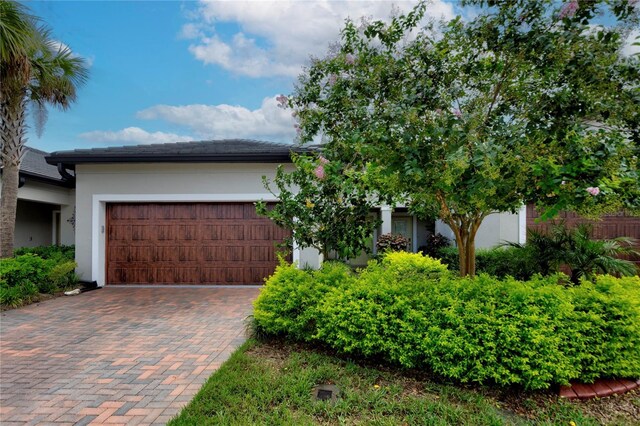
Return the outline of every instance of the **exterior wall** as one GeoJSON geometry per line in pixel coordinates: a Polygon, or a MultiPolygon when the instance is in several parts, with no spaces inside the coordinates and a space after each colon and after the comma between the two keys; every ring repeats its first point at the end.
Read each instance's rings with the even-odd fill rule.
{"type": "Polygon", "coordinates": [[[53,211],[60,211],[60,239],[59,243],[67,245],[74,244],[75,238],[73,227],[68,221],[73,215],[75,204],[75,190],[42,182],[35,182],[27,178],[25,185],[18,189],[18,208],[16,216],[15,247],[46,245],[52,244],[54,237],[54,224],[53,211]]]}
{"type": "Polygon", "coordinates": [[[105,206],[107,202],[138,202],[151,201],[196,202],[276,200],[262,185],[262,177],[275,178],[276,164],[220,163],[182,163],[170,164],[154,163],[156,164],[89,164],[76,166],[76,198],[77,206],[76,229],[76,260],[78,264],[78,272],[84,280],[96,280],[100,286],[104,284],[105,240],[104,236],[105,218],[105,206]]]}
{"type": "Polygon", "coordinates": [[[39,203],[31,201],[18,200],[16,216],[15,236],[14,245],[16,248],[21,247],[32,247],[52,244],[53,226],[53,212],[59,208],[57,206],[50,204],[39,203]]]}
{"type": "MultiPolygon", "coordinates": [[[[478,230],[475,242],[477,248],[489,248],[494,247],[506,241],[524,243],[522,228],[523,224],[522,218],[525,213],[522,209],[519,213],[513,214],[505,212],[492,214],[486,217],[478,230]]],[[[449,226],[440,220],[436,220],[436,232],[441,234],[452,240],[455,244],[455,237],[449,226]]]]}

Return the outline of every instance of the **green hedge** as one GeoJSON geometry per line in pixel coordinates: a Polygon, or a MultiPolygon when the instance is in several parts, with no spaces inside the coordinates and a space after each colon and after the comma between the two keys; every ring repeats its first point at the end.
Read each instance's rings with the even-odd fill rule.
{"type": "Polygon", "coordinates": [[[52,294],[77,284],[78,278],[75,273],[76,264],[73,258],[73,247],[67,246],[61,247],[53,246],[51,247],[40,247],[16,250],[16,256],[12,258],[0,259],[0,304],[14,307],[29,303],[37,299],[39,293],[45,293],[52,294]]]}
{"type": "Polygon", "coordinates": [[[316,272],[296,270],[294,266],[281,266],[269,280],[255,303],[255,318],[258,328],[267,333],[288,335],[299,340],[323,342],[341,353],[380,359],[401,367],[427,369],[441,376],[459,381],[504,385],[520,385],[528,389],[542,389],[554,384],[565,384],[571,379],[592,380],[599,377],[640,377],[640,277],[620,278],[601,275],[596,283],[585,282],[578,287],[564,287],[558,284],[561,276],[535,277],[525,283],[512,278],[500,279],[483,274],[475,278],[459,278],[438,261],[421,255],[393,253],[371,264],[357,275],[350,274],[347,269],[329,265],[316,272]],[[318,277],[331,275],[330,285],[318,281],[318,277]]]}

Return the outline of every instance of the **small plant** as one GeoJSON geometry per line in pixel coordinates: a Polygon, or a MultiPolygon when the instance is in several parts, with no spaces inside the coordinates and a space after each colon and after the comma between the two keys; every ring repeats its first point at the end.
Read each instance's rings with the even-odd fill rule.
{"type": "Polygon", "coordinates": [[[377,250],[380,252],[393,251],[406,251],[409,246],[409,242],[407,238],[401,235],[397,234],[382,234],[378,239],[376,243],[377,250]]]}
{"type": "Polygon", "coordinates": [[[438,251],[443,248],[450,246],[450,239],[439,233],[431,234],[427,239],[426,245],[420,247],[419,250],[423,255],[429,256],[434,258],[438,258],[438,251]]]}

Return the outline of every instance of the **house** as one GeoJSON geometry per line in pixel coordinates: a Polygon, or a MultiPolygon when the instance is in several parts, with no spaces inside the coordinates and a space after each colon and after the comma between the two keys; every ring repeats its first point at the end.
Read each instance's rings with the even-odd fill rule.
{"type": "Polygon", "coordinates": [[[42,245],[61,244],[69,245],[74,243],[75,194],[73,176],[63,177],[58,171],[56,167],[46,163],[45,158],[49,153],[25,146],[22,162],[19,171],[19,181],[14,247],[30,247],[42,245]]]}
{"type": "MultiPolygon", "coordinates": [[[[279,163],[292,168],[290,152],[301,149],[290,145],[247,140],[219,140],[102,148],[55,152],[46,158],[51,168],[75,177],[75,236],[78,271],[85,280],[96,280],[99,285],[114,284],[256,284],[272,273],[277,263],[275,243],[287,237],[287,231],[278,228],[268,219],[256,215],[253,203],[258,200],[277,201],[262,185],[262,175],[272,179],[279,163]]],[[[406,209],[383,206],[373,212],[383,222],[373,237],[392,232],[408,236],[413,251],[423,244],[429,232],[448,233],[448,228],[442,223],[425,222],[408,213],[406,209]]],[[[486,218],[477,235],[476,247],[491,247],[504,240],[524,242],[526,217],[524,208],[519,214],[497,214],[486,218]]],[[[304,266],[318,266],[322,260],[316,250],[293,247],[292,258],[304,266]]],[[[367,256],[351,260],[355,264],[365,264],[367,256]]]]}

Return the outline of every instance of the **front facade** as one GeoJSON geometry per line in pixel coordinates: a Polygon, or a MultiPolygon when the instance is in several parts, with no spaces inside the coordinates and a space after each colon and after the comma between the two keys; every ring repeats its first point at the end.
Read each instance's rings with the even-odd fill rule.
{"type": "Polygon", "coordinates": [[[18,195],[14,241],[14,247],[32,247],[44,245],[70,245],[75,243],[74,229],[75,212],[75,193],[73,181],[62,177],[55,166],[47,164],[45,160],[46,152],[26,147],[20,169],[18,195]]]}
{"type": "MultiPolygon", "coordinates": [[[[278,164],[291,169],[290,154],[292,146],[253,141],[232,140],[226,141],[196,142],[71,151],[54,153],[46,161],[75,174],[75,238],[78,272],[83,280],[95,281],[99,284],[224,284],[228,285],[259,284],[273,272],[278,261],[276,245],[288,236],[287,231],[278,228],[269,219],[255,215],[254,202],[261,200],[276,202],[276,198],[263,187],[262,176],[273,180],[278,164]]],[[[372,244],[380,234],[391,233],[401,234],[409,239],[413,252],[425,243],[429,233],[437,232],[452,237],[447,225],[418,220],[404,209],[382,206],[371,213],[380,217],[382,224],[372,237],[372,244]]],[[[477,240],[477,247],[491,247],[505,240],[524,242],[524,215],[497,214],[487,218],[480,229],[477,240]]],[[[318,267],[322,260],[317,250],[292,247],[292,259],[304,267],[318,267]]],[[[368,259],[366,254],[350,261],[355,265],[364,265],[368,259]]]]}

